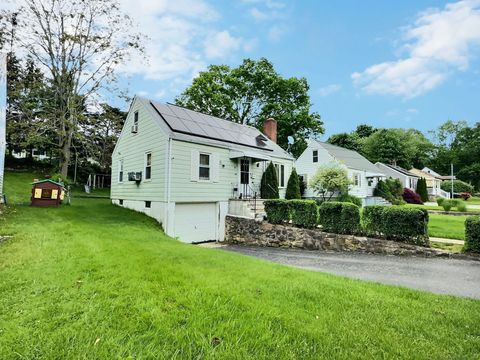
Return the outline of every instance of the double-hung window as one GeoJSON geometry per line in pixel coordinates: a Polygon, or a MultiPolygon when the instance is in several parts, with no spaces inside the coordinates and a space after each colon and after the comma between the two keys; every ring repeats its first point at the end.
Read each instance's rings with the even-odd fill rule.
{"type": "Polygon", "coordinates": [[[285,166],[281,164],[275,164],[276,172],[279,185],[279,187],[285,187],[285,166]]]}
{"type": "Polygon", "coordinates": [[[361,186],[361,178],[359,173],[355,173],[354,176],[353,183],[354,181],[354,186],[359,187],[361,186]]]}
{"type": "Polygon", "coordinates": [[[313,156],[313,163],[317,163],[318,161],[318,150],[313,150],[312,154],[313,156]]]}
{"type": "Polygon", "coordinates": [[[147,180],[151,179],[152,163],[152,156],[151,152],[149,152],[145,154],[145,180],[147,180]]]}
{"type": "Polygon", "coordinates": [[[118,163],[118,182],[123,182],[123,160],[119,160],[118,163]]]}
{"type": "Polygon", "coordinates": [[[202,180],[210,180],[210,154],[200,153],[199,156],[199,179],[202,180]]]}

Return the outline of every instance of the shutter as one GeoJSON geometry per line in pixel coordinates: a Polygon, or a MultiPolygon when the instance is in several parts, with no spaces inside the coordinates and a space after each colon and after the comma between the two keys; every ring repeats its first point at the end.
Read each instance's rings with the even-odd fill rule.
{"type": "Polygon", "coordinates": [[[219,182],[219,158],[218,154],[212,154],[211,157],[211,165],[212,177],[212,181],[216,183],[219,182]]]}
{"type": "Polygon", "coordinates": [[[199,179],[199,152],[196,150],[192,150],[191,153],[191,181],[198,181],[199,179]]]}

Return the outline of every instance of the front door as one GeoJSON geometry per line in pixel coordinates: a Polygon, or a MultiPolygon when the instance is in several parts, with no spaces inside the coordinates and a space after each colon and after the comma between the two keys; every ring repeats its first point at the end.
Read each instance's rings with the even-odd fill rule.
{"type": "Polygon", "coordinates": [[[242,158],[244,159],[240,159],[240,191],[242,198],[248,197],[251,195],[250,180],[250,159],[246,158],[242,158]]]}

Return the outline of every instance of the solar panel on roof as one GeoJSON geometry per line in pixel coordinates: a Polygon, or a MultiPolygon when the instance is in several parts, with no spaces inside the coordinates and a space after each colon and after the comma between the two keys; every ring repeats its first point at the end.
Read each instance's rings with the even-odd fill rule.
{"type": "Polygon", "coordinates": [[[229,121],[172,105],[166,105],[150,102],[155,109],[163,118],[172,130],[177,132],[219,140],[263,149],[273,151],[268,145],[259,146],[256,138],[259,134],[259,131],[253,128],[229,121]]]}

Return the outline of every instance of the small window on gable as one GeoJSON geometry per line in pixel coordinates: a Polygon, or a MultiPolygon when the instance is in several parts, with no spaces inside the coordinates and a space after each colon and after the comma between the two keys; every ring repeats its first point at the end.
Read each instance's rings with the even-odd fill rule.
{"type": "Polygon", "coordinates": [[[313,150],[313,162],[316,163],[318,162],[318,150],[313,150]]]}
{"type": "Polygon", "coordinates": [[[200,153],[199,162],[199,179],[202,180],[210,180],[210,154],[208,154],[200,153]]]}
{"type": "Polygon", "coordinates": [[[138,111],[135,111],[134,114],[134,119],[132,128],[131,132],[133,133],[137,133],[138,131],[139,114],[138,111]]]}
{"type": "Polygon", "coordinates": [[[152,161],[152,155],[150,152],[145,154],[145,180],[147,180],[151,179],[152,161]]]}
{"type": "Polygon", "coordinates": [[[358,187],[361,186],[361,179],[360,174],[356,173],[354,175],[354,185],[358,187]]]}

